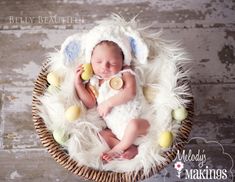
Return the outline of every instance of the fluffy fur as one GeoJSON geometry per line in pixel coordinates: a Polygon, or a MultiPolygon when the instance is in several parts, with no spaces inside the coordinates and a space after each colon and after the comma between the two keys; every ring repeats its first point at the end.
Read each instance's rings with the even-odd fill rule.
{"type": "MultiPolygon", "coordinates": [[[[161,132],[167,130],[171,131],[175,137],[180,126],[177,122],[172,121],[171,111],[180,106],[185,105],[188,101],[183,96],[189,94],[187,85],[177,85],[177,81],[186,78],[189,72],[184,69],[180,69],[180,67],[185,68],[185,64],[188,62],[189,58],[185,51],[181,48],[179,44],[171,41],[167,41],[161,38],[161,32],[153,33],[148,31],[147,27],[140,27],[135,19],[128,22],[118,16],[114,16],[110,19],[102,21],[98,23],[104,25],[113,25],[125,28],[127,32],[135,37],[141,37],[148,47],[148,51],[144,50],[143,54],[149,53],[147,63],[143,64],[136,58],[142,59],[142,53],[139,47],[138,54],[132,61],[133,66],[140,77],[142,86],[149,86],[155,89],[157,93],[156,97],[152,101],[152,110],[154,114],[151,122],[151,126],[145,142],[139,145],[137,156],[131,160],[121,160],[123,161],[114,160],[104,165],[100,159],[101,153],[109,149],[108,147],[99,135],[98,132],[105,127],[105,123],[99,117],[96,109],[86,110],[76,94],[74,86],[75,69],[77,65],[85,62],[82,45],[81,46],[81,53],[75,61],[68,65],[64,63],[64,54],[62,50],[55,53],[51,53],[48,58],[49,64],[49,71],[53,71],[57,72],[62,80],[60,89],[50,93],[46,90],[44,96],[40,97],[41,105],[37,105],[40,110],[40,114],[47,126],[49,130],[53,131],[56,129],[61,128],[70,135],[70,138],[63,147],[67,149],[70,157],[82,164],[96,169],[105,170],[111,170],[121,172],[137,171],[143,167],[146,174],[149,171],[152,165],[161,163],[165,160],[161,155],[164,151],[170,149],[162,149],[158,143],[158,139],[161,132]],[[82,113],[80,118],[74,122],[69,122],[65,120],[64,112],[69,106],[74,104],[79,104],[82,108],[82,113]]],[[[78,34],[77,37],[83,38],[83,34],[78,34]]],[[[74,36],[68,40],[77,40],[74,36]]]]}

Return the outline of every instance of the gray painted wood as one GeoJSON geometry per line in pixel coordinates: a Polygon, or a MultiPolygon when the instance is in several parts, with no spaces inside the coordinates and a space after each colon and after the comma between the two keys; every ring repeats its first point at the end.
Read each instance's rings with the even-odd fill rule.
{"type": "Polygon", "coordinates": [[[28,182],[33,181],[37,182],[46,181],[69,181],[73,182],[78,181],[84,181],[77,176],[76,176],[69,172],[53,160],[48,154],[45,149],[17,149],[15,150],[0,150],[0,159],[2,168],[0,172],[0,181],[24,181],[28,182]]]}
{"type": "MultiPolygon", "coordinates": [[[[60,1],[15,1],[11,0],[7,1],[1,0],[0,5],[0,121],[0,181],[83,181],[58,165],[49,155],[42,146],[34,129],[31,114],[31,104],[33,84],[47,53],[58,48],[66,37],[74,33],[86,30],[93,26],[97,20],[109,16],[111,12],[118,13],[129,19],[139,13],[138,19],[144,24],[153,23],[151,30],[156,31],[163,29],[165,39],[181,40],[183,45],[192,57],[193,68],[191,75],[192,89],[195,100],[195,117],[191,137],[202,137],[208,140],[216,140],[224,146],[226,151],[234,157],[235,145],[234,126],[235,118],[234,110],[235,104],[235,59],[234,54],[235,40],[235,3],[231,0],[211,0],[199,1],[189,0],[149,1],[145,0],[127,1],[96,0],[90,1],[76,1],[70,0],[60,1]]],[[[174,171],[170,165],[166,168],[167,174],[165,181],[174,181],[179,180],[173,175],[174,171]]],[[[163,173],[144,181],[162,181],[163,173]]],[[[214,152],[209,152],[212,157],[214,152]]]]}

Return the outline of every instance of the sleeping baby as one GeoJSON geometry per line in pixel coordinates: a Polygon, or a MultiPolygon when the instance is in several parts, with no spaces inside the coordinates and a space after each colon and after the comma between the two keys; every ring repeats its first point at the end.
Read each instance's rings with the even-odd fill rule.
{"type": "Polygon", "coordinates": [[[97,104],[97,110],[99,114],[104,120],[106,122],[107,128],[101,131],[100,134],[112,150],[103,153],[101,157],[106,162],[113,160],[114,158],[123,159],[133,159],[138,152],[137,146],[142,140],[144,135],[146,135],[150,126],[148,119],[144,116],[148,107],[148,105],[144,97],[136,73],[131,68],[131,60],[128,56],[127,52],[124,48],[122,39],[102,40],[102,36],[93,47],[91,47],[90,55],[87,55],[90,61],[94,74],[88,83],[84,83],[81,77],[84,70],[82,65],[79,65],[76,71],[75,87],[77,94],[80,99],[88,109],[95,107],[97,104]],[[90,87],[94,91],[96,92],[90,92],[90,87]]]}

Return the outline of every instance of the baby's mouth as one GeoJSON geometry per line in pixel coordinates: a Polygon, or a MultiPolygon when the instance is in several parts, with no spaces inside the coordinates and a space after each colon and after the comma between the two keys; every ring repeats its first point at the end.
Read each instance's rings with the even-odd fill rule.
{"type": "Polygon", "coordinates": [[[109,72],[102,72],[102,75],[109,75],[109,72]]]}

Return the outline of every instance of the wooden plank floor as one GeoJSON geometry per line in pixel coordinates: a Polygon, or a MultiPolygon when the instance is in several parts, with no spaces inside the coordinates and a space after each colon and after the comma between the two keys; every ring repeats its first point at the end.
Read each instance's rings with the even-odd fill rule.
{"type": "MultiPolygon", "coordinates": [[[[139,13],[139,21],[145,24],[153,24],[152,29],[157,30],[163,29],[165,39],[182,40],[183,45],[192,56],[193,66],[191,78],[193,94],[195,99],[195,115],[191,137],[202,137],[209,141],[219,141],[224,147],[225,151],[235,158],[235,54],[235,2],[231,0],[206,0],[202,1],[188,0],[160,0],[156,1],[144,0],[129,1],[93,0],[88,1],[62,0],[53,1],[49,0],[36,1],[22,0],[0,0],[0,129],[0,181],[83,181],[83,179],[73,175],[54,161],[42,146],[34,129],[31,114],[31,104],[34,82],[47,53],[59,47],[66,37],[78,31],[83,31],[92,27],[97,20],[109,16],[113,12],[118,13],[129,19],[139,13]]],[[[180,181],[174,174],[172,164],[159,174],[145,181],[151,182],[156,181],[163,181],[164,171],[166,171],[165,181],[180,181]]],[[[218,157],[210,151],[211,158],[218,157]]],[[[228,163],[228,160],[222,159],[222,163],[228,163]]],[[[234,167],[231,172],[235,172],[234,167]]],[[[192,148],[198,145],[194,144],[192,148]]]]}

